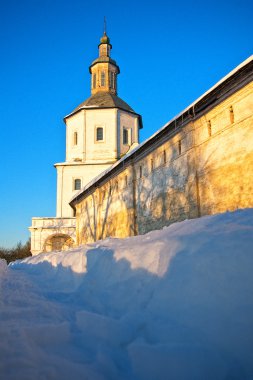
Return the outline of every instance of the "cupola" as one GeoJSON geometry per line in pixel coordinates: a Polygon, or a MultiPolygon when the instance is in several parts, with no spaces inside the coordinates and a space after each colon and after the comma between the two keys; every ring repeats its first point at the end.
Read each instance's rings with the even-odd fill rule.
{"type": "Polygon", "coordinates": [[[105,29],[104,33],[100,40],[100,44],[98,45],[99,53],[99,57],[95,60],[94,60],[89,68],[91,75],[91,94],[93,95],[99,92],[108,92],[112,94],[117,95],[117,76],[120,72],[119,68],[114,60],[110,56],[112,45],[110,44],[110,40],[107,34],[105,29]]]}

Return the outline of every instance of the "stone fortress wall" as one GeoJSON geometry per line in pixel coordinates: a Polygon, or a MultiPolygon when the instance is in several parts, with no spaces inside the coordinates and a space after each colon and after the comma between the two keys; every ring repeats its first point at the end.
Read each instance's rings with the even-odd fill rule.
{"type": "Polygon", "coordinates": [[[76,244],[78,245],[109,237],[126,237],[145,233],[151,230],[158,229],[177,221],[249,207],[253,207],[253,101],[252,60],[247,66],[248,72],[244,75],[242,69],[215,88],[159,131],[135,150],[118,162],[88,185],[71,201],[71,205],[76,211],[76,244]]]}

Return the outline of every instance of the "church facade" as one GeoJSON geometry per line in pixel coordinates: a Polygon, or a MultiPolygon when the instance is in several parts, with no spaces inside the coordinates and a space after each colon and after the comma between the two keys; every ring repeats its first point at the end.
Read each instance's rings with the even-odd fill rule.
{"type": "Polygon", "coordinates": [[[120,70],[116,62],[110,57],[112,46],[105,31],[99,43],[99,57],[93,61],[89,69],[91,76],[91,96],[64,118],[66,126],[66,161],[54,165],[57,171],[57,206],[56,217],[33,217],[32,225],[29,229],[31,233],[31,253],[35,254],[46,251],[67,249],[76,244],[76,224],[75,211],[69,204],[72,197],[82,188],[102,172],[109,168],[130,150],[139,145],[139,130],[142,126],[141,116],[133,111],[129,105],[117,96],[117,83],[120,70]]]}

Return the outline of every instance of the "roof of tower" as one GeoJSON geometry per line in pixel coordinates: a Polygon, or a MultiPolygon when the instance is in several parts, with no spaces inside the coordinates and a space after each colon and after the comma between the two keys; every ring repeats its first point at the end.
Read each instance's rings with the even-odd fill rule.
{"type": "Polygon", "coordinates": [[[107,92],[102,92],[102,91],[93,95],[84,101],[78,108],[81,106],[93,106],[115,108],[121,108],[127,111],[134,112],[134,111],[127,103],[117,96],[111,93],[107,92]]]}
{"type": "Polygon", "coordinates": [[[112,64],[117,67],[118,71],[119,74],[120,72],[120,71],[119,67],[116,62],[116,61],[111,58],[112,57],[105,56],[101,56],[103,57],[99,57],[95,59],[92,63],[89,68],[89,72],[91,73],[91,67],[98,63],[107,63],[107,62],[112,64]]]}
{"type": "MultiPolygon", "coordinates": [[[[102,108],[118,108],[123,110],[129,112],[136,114],[141,120],[141,116],[134,111],[127,103],[117,96],[111,93],[107,92],[102,92],[102,91],[93,95],[84,101],[69,114],[64,118],[64,120],[68,117],[74,114],[80,110],[83,109],[90,109],[95,108],[93,109],[102,108]]],[[[141,127],[142,129],[142,125],[141,123],[141,127]]]]}

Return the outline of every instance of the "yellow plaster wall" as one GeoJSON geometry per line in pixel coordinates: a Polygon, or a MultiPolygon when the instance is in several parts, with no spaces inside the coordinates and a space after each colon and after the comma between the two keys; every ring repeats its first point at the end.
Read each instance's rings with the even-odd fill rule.
{"type": "Polygon", "coordinates": [[[132,168],[128,167],[117,176],[98,188],[79,203],[76,208],[77,230],[77,238],[78,244],[83,244],[87,242],[94,241],[110,236],[124,237],[126,236],[134,236],[133,215],[133,193],[132,189],[133,185],[132,168]]]}
{"type": "Polygon", "coordinates": [[[215,128],[211,138],[203,138],[203,130],[206,130],[204,117],[196,123],[196,133],[198,164],[199,189],[201,204],[201,215],[230,211],[240,208],[253,207],[253,187],[252,183],[253,171],[253,84],[251,83],[210,112],[207,116],[211,122],[214,120],[215,128]],[[230,107],[232,106],[234,113],[234,120],[230,118],[230,107]]]}
{"type": "Polygon", "coordinates": [[[142,158],[137,160],[97,189],[91,194],[77,204],[77,243],[81,244],[110,236],[119,237],[125,237],[137,234],[142,234],[180,220],[247,207],[253,207],[253,106],[253,83],[241,89],[198,119],[185,126],[177,133],[168,137],[167,141],[157,147],[153,146],[142,158]],[[127,175],[127,186],[125,181],[127,175]]]}

